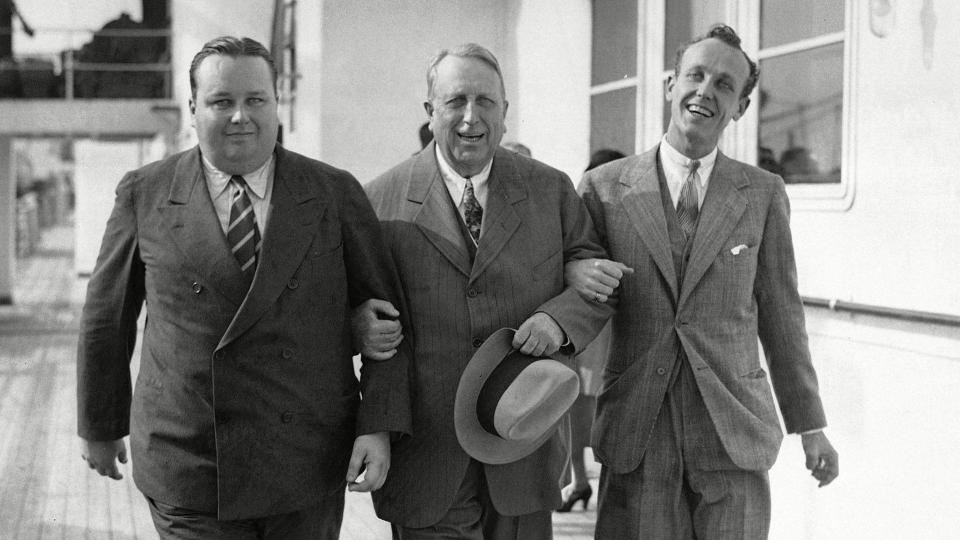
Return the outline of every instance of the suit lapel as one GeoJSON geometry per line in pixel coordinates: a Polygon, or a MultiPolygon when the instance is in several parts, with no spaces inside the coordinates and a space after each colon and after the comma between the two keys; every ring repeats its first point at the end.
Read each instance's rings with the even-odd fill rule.
{"type": "Polygon", "coordinates": [[[684,277],[680,300],[680,305],[688,297],[717,255],[718,251],[739,221],[747,205],[747,199],[740,190],[749,185],[749,180],[735,162],[718,152],[717,160],[710,178],[705,199],[699,217],[698,225],[687,269],[684,277]]]}
{"type": "Polygon", "coordinates": [[[483,218],[483,229],[471,277],[471,281],[481,274],[500,253],[521,223],[521,218],[514,205],[528,198],[525,185],[517,170],[515,159],[509,151],[497,149],[488,181],[487,207],[483,218]]]}
{"type": "Polygon", "coordinates": [[[659,188],[657,164],[658,147],[641,156],[640,160],[621,174],[620,181],[629,187],[621,199],[623,208],[649,252],[660,272],[669,285],[674,298],[678,297],[677,279],[671,252],[665,216],[659,188]]]}
{"type": "Polygon", "coordinates": [[[465,276],[469,276],[471,267],[470,258],[465,242],[456,222],[458,211],[454,206],[439,170],[433,144],[421,152],[410,171],[411,176],[408,181],[407,200],[420,206],[412,220],[428,240],[465,276]]]}
{"type": "Polygon", "coordinates": [[[242,285],[242,278],[239,266],[230,251],[214,208],[202,172],[198,147],[184,154],[176,166],[168,199],[158,210],[169,231],[171,237],[180,250],[185,261],[204,277],[205,281],[237,306],[241,304],[247,291],[242,285]]]}
{"type": "Polygon", "coordinates": [[[302,262],[317,230],[316,223],[323,219],[328,203],[318,196],[317,180],[309,178],[304,171],[294,169],[288,162],[285,150],[278,146],[269,216],[260,254],[257,271],[247,295],[217,347],[223,347],[252,326],[276,301],[302,262]]]}

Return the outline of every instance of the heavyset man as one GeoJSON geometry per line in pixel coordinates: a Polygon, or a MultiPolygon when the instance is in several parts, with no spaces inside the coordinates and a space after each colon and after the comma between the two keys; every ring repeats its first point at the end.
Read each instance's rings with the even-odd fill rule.
{"type": "Polygon", "coordinates": [[[164,538],[337,538],[343,513],[345,484],[366,467],[365,479],[350,489],[371,490],[382,484],[390,462],[388,432],[409,432],[406,353],[382,362],[365,362],[361,384],[353,374],[350,310],[371,298],[391,300],[378,222],[359,183],[348,173],[286,150],[276,143],[278,130],[276,70],[268,50],[254,40],[224,37],[209,41],[195,57],[190,69],[191,109],[199,146],[129,173],[120,182],[84,307],[78,358],[78,410],[84,457],[100,474],[120,479],[116,461],[127,461],[123,437],[130,433],[134,481],[147,498],[158,533],[164,538]],[[132,390],[129,365],[137,334],[137,319],[144,302],[147,307],[139,374],[132,390]]]}

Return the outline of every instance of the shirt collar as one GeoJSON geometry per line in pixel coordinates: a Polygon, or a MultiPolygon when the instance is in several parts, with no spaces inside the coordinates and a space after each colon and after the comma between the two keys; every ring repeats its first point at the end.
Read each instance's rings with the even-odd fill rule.
{"type": "MultiPolygon", "coordinates": [[[[272,174],[275,161],[275,155],[271,154],[267,161],[257,169],[250,173],[242,175],[248,187],[253,193],[257,197],[261,199],[265,198],[268,182],[272,174]]],[[[219,170],[204,156],[201,155],[204,174],[211,189],[211,193],[220,194],[227,189],[232,175],[219,170]]]]}
{"type": "MultiPolygon", "coordinates": [[[[665,167],[668,164],[674,168],[681,168],[688,171],[693,160],[687,157],[670,145],[665,134],[664,135],[661,141],[661,158],[665,167]]],[[[700,162],[699,171],[711,171],[714,165],[718,152],[717,146],[712,151],[698,160],[700,162]]],[[[700,176],[703,183],[706,179],[706,176],[701,172],[700,176]]]]}
{"type": "MultiPolygon", "coordinates": [[[[435,145],[435,152],[440,170],[445,180],[453,182],[462,190],[465,183],[466,179],[454,170],[445,159],[442,153],[437,145],[435,145]]],[[[485,183],[489,176],[492,168],[492,158],[479,173],[470,177],[471,182],[474,186],[474,190],[478,189],[478,185],[485,183]]]]}

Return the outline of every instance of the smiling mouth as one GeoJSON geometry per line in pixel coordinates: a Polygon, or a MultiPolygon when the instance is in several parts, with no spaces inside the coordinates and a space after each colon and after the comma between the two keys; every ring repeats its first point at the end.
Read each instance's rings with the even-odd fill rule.
{"type": "Polygon", "coordinates": [[[484,135],[483,133],[474,135],[458,133],[457,135],[459,139],[465,142],[472,143],[477,143],[482,139],[484,135]]]}
{"type": "Polygon", "coordinates": [[[712,118],[715,114],[713,112],[706,108],[696,104],[688,104],[686,108],[690,113],[703,117],[708,118],[712,118]]]}

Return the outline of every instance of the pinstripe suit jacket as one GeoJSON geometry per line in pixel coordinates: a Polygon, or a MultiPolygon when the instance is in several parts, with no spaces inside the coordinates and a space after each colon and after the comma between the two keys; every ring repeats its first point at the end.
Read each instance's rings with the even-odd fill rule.
{"type": "Polygon", "coordinates": [[[217,512],[220,519],[238,519],[286,513],[316,504],[320,499],[343,491],[348,460],[356,433],[409,430],[405,353],[389,361],[365,364],[362,391],[354,375],[349,321],[351,308],[369,298],[390,298],[377,220],[358,182],[349,173],[278,147],[272,201],[256,275],[248,291],[218,221],[202,173],[198,147],[128,173],[120,183],[95,270],[88,287],[78,352],[78,427],[81,438],[112,441],[130,433],[134,481],[145,494],[161,502],[198,511],[217,512]],[[130,362],[137,334],[137,318],[144,301],[148,311],[135,390],[131,389],[130,362]]]}
{"type": "Polygon", "coordinates": [[[825,418],[809,353],[802,306],[799,296],[789,221],[789,206],[782,178],[719,154],[708,186],[682,287],[678,288],[658,182],[658,147],[645,153],[613,162],[586,173],[579,188],[610,256],[636,270],[621,282],[619,310],[613,319],[613,342],[598,403],[593,439],[595,452],[602,463],[618,473],[631,472],[641,461],[655,420],[663,402],[672,368],[681,346],[686,353],[710,416],[727,453],[737,466],[753,471],[771,468],[783,437],[766,373],[760,362],[757,336],[762,341],[773,385],[788,432],[799,432],[825,426],[825,418]]]}
{"type": "MultiPolygon", "coordinates": [[[[584,206],[566,175],[541,163],[500,148],[496,151],[489,180],[489,194],[476,258],[472,265],[457,221],[459,217],[444,184],[432,145],[367,185],[368,195],[381,221],[383,233],[403,288],[401,311],[406,338],[412,342],[413,436],[394,442],[391,471],[383,488],[373,494],[379,516],[408,527],[424,527],[435,523],[446,513],[463,479],[470,457],[460,448],[454,431],[453,410],[456,390],[462,370],[483,340],[498,328],[517,327],[534,312],[543,311],[554,317],[573,344],[566,353],[581,349],[598,333],[612,308],[583,301],[572,289],[564,289],[563,266],[566,260],[604,255],[584,206]]],[[[518,515],[560,506],[559,481],[568,450],[556,435],[529,457],[511,464],[484,467],[490,494],[497,511],[505,515],[518,515]]]]}

